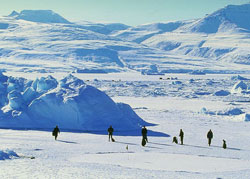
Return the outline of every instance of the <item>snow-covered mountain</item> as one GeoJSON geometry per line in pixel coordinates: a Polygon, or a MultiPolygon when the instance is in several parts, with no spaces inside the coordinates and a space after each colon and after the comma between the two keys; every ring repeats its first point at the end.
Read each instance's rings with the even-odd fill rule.
{"type": "Polygon", "coordinates": [[[198,57],[204,57],[206,60],[213,59],[222,63],[226,62],[233,63],[250,65],[250,53],[249,46],[250,42],[249,35],[250,25],[249,21],[250,13],[250,4],[246,4],[244,5],[230,5],[213,13],[208,15],[201,19],[196,20],[186,24],[171,32],[153,36],[142,42],[144,44],[152,47],[160,48],[164,50],[169,50],[179,54],[198,57]]]}
{"type": "Polygon", "coordinates": [[[58,14],[53,12],[54,11],[48,10],[24,10],[19,13],[15,11],[14,11],[8,16],[10,17],[14,17],[16,19],[20,19],[28,21],[36,22],[47,23],[62,23],[69,24],[70,22],[58,14]]]}
{"type": "Polygon", "coordinates": [[[250,24],[249,20],[250,14],[250,4],[240,5],[228,5],[228,6],[208,15],[204,18],[198,20],[188,25],[181,30],[185,31],[196,32],[211,34],[210,33],[224,32],[233,31],[239,32],[241,31],[245,31],[249,32],[250,28],[250,24]]]}
{"type": "Polygon", "coordinates": [[[250,13],[250,4],[242,5],[231,5],[221,9],[203,18],[185,21],[167,22],[149,24],[132,27],[118,23],[109,24],[93,23],[84,21],[72,23],[50,10],[24,10],[19,13],[14,11],[8,16],[0,18],[0,62],[2,70],[6,70],[26,72],[53,72],[57,71],[76,72],[100,72],[104,73],[136,70],[144,73],[152,70],[153,65],[156,69],[154,73],[159,73],[180,72],[185,73],[195,71],[203,71],[207,73],[216,73],[249,72],[250,56],[250,41],[249,34],[250,26],[249,21],[250,13]]]}

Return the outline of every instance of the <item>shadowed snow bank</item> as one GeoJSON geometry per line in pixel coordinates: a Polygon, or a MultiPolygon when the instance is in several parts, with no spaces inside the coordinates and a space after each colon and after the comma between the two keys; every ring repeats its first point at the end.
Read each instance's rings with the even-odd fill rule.
{"type": "Polygon", "coordinates": [[[93,131],[106,130],[111,125],[116,129],[122,131],[139,129],[144,125],[150,125],[150,124],[141,119],[132,109],[129,105],[122,103],[116,103],[108,96],[103,92],[92,86],[87,85],[81,80],[71,75],[70,75],[59,81],[51,76],[39,78],[33,81],[20,78],[6,77],[1,74],[0,81],[1,92],[0,95],[0,128],[7,128],[32,129],[50,129],[57,125],[62,129],[85,131],[93,131]]]}

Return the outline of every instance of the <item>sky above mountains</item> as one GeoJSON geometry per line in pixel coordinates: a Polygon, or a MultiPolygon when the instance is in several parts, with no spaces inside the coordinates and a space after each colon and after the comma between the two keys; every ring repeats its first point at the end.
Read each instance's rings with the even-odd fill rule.
{"type": "Polygon", "coordinates": [[[54,11],[65,17],[67,19],[71,21],[77,21],[81,20],[97,22],[118,22],[130,25],[136,25],[155,22],[159,22],[175,20],[183,20],[203,17],[207,14],[211,13],[230,4],[240,4],[249,3],[249,0],[211,0],[207,1],[195,0],[147,0],[93,0],[59,0],[27,0],[23,1],[17,0],[7,1],[1,2],[0,14],[1,16],[10,14],[14,10],[19,11],[26,9],[49,9],[54,11]]]}

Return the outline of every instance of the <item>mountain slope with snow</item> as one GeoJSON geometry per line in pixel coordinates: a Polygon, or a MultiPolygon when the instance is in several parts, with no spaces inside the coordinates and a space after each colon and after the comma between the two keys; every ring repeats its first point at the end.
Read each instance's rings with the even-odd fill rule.
{"type": "Polygon", "coordinates": [[[14,12],[9,16],[0,18],[0,58],[1,70],[25,72],[39,72],[43,73],[52,72],[99,72],[103,73],[131,71],[138,71],[144,73],[150,71],[152,65],[156,67],[159,74],[173,72],[188,73],[194,71],[205,71],[209,73],[249,73],[250,55],[249,23],[247,20],[249,16],[249,4],[234,6],[228,6],[213,13],[201,19],[182,21],[149,24],[132,27],[119,23],[107,24],[85,22],[71,23],[53,11],[25,10],[20,13],[14,12]]]}
{"type": "Polygon", "coordinates": [[[250,4],[244,4],[246,5],[231,6],[231,5],[217,11],[211,14],[206,16],[205,18],[199,19],[191,23],[184,25],[172,32],[153,36],[142,43],[148,46],[158,48],[165,50],[170,51],[177,54],[181,54],[196,57],[201,57],[206,58],[203,60],[208,60],[213,59],[213,60],[222,64],[227,62],[231,63],[242,64],[250,65],[250,53],[249,46],[250,42],[249,33],[250,26],[249,22],[250,12],[250,4]]]}
{"type": "Polygon", "coordinates": [[[8,16],[13,17],[18,20],[19,19],[20,19],[33,22],[50,23],[62,23],[69,24],[70,22],[58,14],[50,10],[24,10],[19,13],[18,13],[15,11],[14,11],[8,16]]]}
{"type": "Polygon", "coordinates": [[[249,32],[250,28],[250,24],[249,20],[250,14],[250,4],[246,4],[242,5],[229,5],[213,13],[206,16],[206,17],[196,21],[190,24],[185,27],[185,26],[179,29],[185,32],[190,31],[188,32],[203,33],[208,33],[206,34],[221,32],[236,31],[245,31],[249,32]]]}

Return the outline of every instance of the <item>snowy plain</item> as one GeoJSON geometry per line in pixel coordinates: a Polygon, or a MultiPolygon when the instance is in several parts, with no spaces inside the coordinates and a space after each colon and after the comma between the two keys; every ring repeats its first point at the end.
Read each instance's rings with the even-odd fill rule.
{"type": "MultiPolygon", "coordinates": [[[[226,96],[215,96],[213,92],[221,90],[231,90],[239,77],[235,75],[194,75],[172,74],[168,76],[147,76],[138,74],[117,74],[99,75],[78,75],[85,82],[104,90],[116,102],[123,102],[129,104],[141,118],[148,122],[158,125],[148,127],[149,130],[159,132],[155,135],[148,135],[149,143],[144,147],[140,146],[141,140],[140,131],[136,134],[127,131],[127,136],[118,132],[114,132],[115,143],[108,142],[108,137],[105,133],[101,135],[92,133],[61,132],[57,142],[51,135],[51,131],[16,130],[6,129],[0,129],[1,141],[0,151],[12,150],[18,155],[10,160],[0,160],[0,178],[248,178],[250,174],[249,166],[250,162],[250,155],[249,124],[242,115],[224,115],[204,113],[203,108],[213,112],[224,111],[233,108],[241,109],[245,113],[249,113],[250,109],[249,102],[249,94],[239,93],[226,96]],[[172,136],[178,136],[180,127],[185,132],[184,145],[177,145],[172,143],[172,136]],[[210,148],[207,143],[206,134],[209,129],[213,129],[214,137],[210,148]],[[194,94],[193,89],[200,89],[203,84],[207,85],[206,89],[209,93],[194,94]],[[165,93],[155,93],[155,88],[160,85],[167,86],[165,93]],[[181,84],[172,83],[174,80],[165,80],[169,77],[178,78],[181,84]],[[140,93],[130,90],[136,85],[141,86],[140,93]],[[222,145],[223,138],[227,141],[228,148],[223,150],[222,145]],[[169,86],[180,90],[169,90],[169,86]]],[[[249,80],[244,81],[249,87],[249,80]]],[[[47,74],[37,74],[37,76],[44,76],[47,74]]],[[[58,74],[58,79],[63,77],[58,74]]],[[[246,74],[244,78],[250,78],[246,74]]]]}

